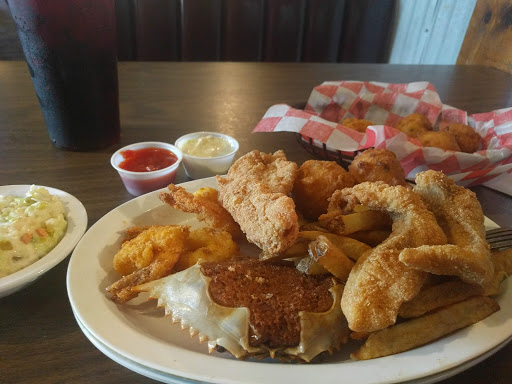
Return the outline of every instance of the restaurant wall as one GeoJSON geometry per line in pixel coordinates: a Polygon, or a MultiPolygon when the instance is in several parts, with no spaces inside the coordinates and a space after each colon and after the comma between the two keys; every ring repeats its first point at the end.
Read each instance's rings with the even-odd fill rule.
{"type": "Polygon", "coordinates": [[[398,64],[444,64],[448,65],[455,64],[465,36],[477,0],[398,0],[396,8],[395,27],[390,48],[389,63],[398,64]]]}
{"type": "MultiPolygon", "coordinates": [[[[389,51],[389,63],[398,64],[455,64],[474,8],[477,0],[397,0],[395,23],[389,51]]],[[[11,17],[5,0],[0,0],[0,60],[23,60],[23,55],[11,17]]]]}

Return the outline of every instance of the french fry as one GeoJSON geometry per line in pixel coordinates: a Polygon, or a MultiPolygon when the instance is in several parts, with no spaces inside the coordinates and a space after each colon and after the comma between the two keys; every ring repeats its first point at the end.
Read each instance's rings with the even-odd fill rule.
{"type": "Polygon", "coordinates": [[[306,239],[313,241],[317,239],[321,235],[325,236],[329,241],[351,259],[355,261],[365,252],[372,248],[368,245],[355,239],[331,233],[326,233],[318,231],[303,231],[299,233],[299,238],[306,239]]]}
{"type": "Polygon", "coordinates": [[[312,259],[322,266],[336,277],[343,282],[346,282],[351,270],[355,263],[347,257],[339,248],[332,244],[326,236],[320,234],[317,239],[309,243],[309,254],[312,259]]]}
{"type": "Polygon", "coordinates": [[[342,215],[340,211],[332,211],[320,216],[319,219],[320,225],[327,227],[332,232],[341,235],[347,235],[355,232],[369,230],[388,228],[390,228],[391,222],[389,216],[386,212],[373,210],[361,210],[363,211],[342,215]]]}
{"type": "Polygon", "coordinates": [[[285,259],[299,257],[303,256],[304,257],[308,255],[308,249],[309,241],[302,239],[298,239],[298,241],[279,256],[281,256],[280,259],[285,259]]]}
{"type": "Polygon", "coordinates": [[[365,205],[358,204],[354,206],[352,210],[354,213],[359,212],[367,211],[371,209],[369,207],[365,205]]]}
{"type": "Polygon", "coordinates": [[[368,338],[371,333],[372,332],[362,332],[352,331],[350,334],[350,338],[354,340],[364,340],[368,338]]]}
{"type": "Polygon", "coordinates": [[[449,281],[422,289],[413,299],[402,304],[399,310],[399,316],[406,318],[418,317],[435,309],[450,305],[468,298],[472,296],[481,295],[484,293],[482,287],[478,285],[469,284],[457,279],[458,280],[449,281]]]}
{"type": "Polygon", "coordinates": [[[489,316],[500,309],[499,305],[494,299],[484,296],[475,296],[443,308],[429,314],[400,323],[370,334],[363,346],[350,356],[355,359],[363,360],[386,356],[406,351],[426,344],[479,321],[489,316]]]}
{"type": "Polygon", "coordinates": [[[486,295],[493,296],[498,295],[500,292],[501,283],[509,276],[512,274],[512,248],[507,249],[499,251],[493,251],[491,258],[494,268],[494,274],[493,278],[489,283],[484,286],[486,295]]]}
{"type": "Polygon", "coordinates": [[[310,275],[318,275],[331,273],[311,257],[307,256],[300,260],[296,266],[297,269],[303,273],[310,275]]]}
{"type": "Polygon", "coordinates": [[[300,226],[300,231],[314,231],[325,232],[329,232],[329,230],[323,226],[322,226],[320,222],[316,221],[317,222],[312,222],[304,224],[300,226]]]}
{"type": "Polygon", "coordinates": [[[390,230],[382,229],[375,229],[377,230],[360,231],[347,235],[349,237],[355,239],[368,245],[374,247],[381,243],[388,238],[391,232],[390,230]]]}

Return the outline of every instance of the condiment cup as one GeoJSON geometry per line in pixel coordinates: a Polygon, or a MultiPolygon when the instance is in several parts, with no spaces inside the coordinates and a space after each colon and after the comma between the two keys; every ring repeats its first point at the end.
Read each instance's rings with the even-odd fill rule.
{"type": "Polygon", "coordinates": [[[219,175],[225,174],[233,162],[235,155],[239,148],[239,144],[237,140],[230,136],[221,133],[213,132],[195,132],[183,136],[177,139],[174,145],[179,148],[188,140],[202,138],[200,137],[212,136],[224,139],[226,141],[230,144],[232,150],[228,153],[220,156],[208,157],[203,157],[190,155],[183,151],[183,163],[187,176],[193,179],[198,179],[219,175]]]}
{"type": "Polygon", "coordinates": [[[116,151],[111,158],[111,164],[118,173],[124,185],[129,193],[135,196],[139,196],[146,193],[165,187],[174,182],[178,168],[183,158],[182,152],[174,145],[162,142],[141,142],[126,146],[116,151]],[[163,148],[168,150],[176,155],[177,161],[173,164],[165,168],[156,171],[140,172],[129,171],[118,167],[125,159],[122,154],[123,151],[130,150],[137,150],[143,148],[163,148]]]}

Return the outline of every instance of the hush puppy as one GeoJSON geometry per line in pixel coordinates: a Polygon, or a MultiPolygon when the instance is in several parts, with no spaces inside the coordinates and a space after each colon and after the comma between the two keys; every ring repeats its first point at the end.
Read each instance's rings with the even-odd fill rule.
{"type": "Polygon", "coordinates": [[[460,148],[454,136],[450,133],[446,131],[432,131],[430,132],[426,132],[418,137],[418,140],[426,147],[435,147],[440,148],[445,150],[460,151],[460,148]]]}
{"type": "Polygon", "coordinates": [[[370,148],[361,153],[356,156],[348,168],[350,174],[353,175],[357,183],[361,183],[367,181],[382,181],[392,186],[399,185],[407,185],[404,172],[399,161],[394,153],[386,149],[378,149],[370,148]]]}
{"type": "Polygon", "coordinates": [[[328,201],[334,191],[355,185],[355,181],[352,175],[334,161],[308,160],[299,167],[292,194],[297,208],[307,219],[316,220],[322,214],[327,213],[328,201]]]}
{"type": "Polygon", "coordinates": [[[424,115],[417,113],[413,113],[401,119],[397,124],[395,128],[401,131],[407,135],[407,136],[415,138],[428,131],[432,131],[432,126],[430,122],[424,115]]]}
{"type": "Polygon", "coordinates": [[[347,127],[362,133],[366,133],[366,128],[371,125],[374,125],[374,123],[368,120],[352,118],[347,118],[342,121],[341,124],[347,127]]]}
{"type": "Polygon", "coordinates": [[[447,131],[453,135],[462,152],[471,153],[476,152],[479,148],[481,140],[481,136],[471,127],[467,125],[458,123],[453,123],[443,128],[442,131],[447,131]]]}

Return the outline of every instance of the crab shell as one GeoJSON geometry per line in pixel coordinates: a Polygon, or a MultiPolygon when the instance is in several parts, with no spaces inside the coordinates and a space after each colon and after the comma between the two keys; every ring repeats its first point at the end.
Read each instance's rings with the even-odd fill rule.
{"type": "Polygon", "coordinates": [[[273,349],[263,346],[255,347],[249,346],[249,309],[244,307],[234,308],[218,305],[210,297],[208,287],[211,279],[201,273],[200,265],[197,264],[181,272],[138,286],[136,291],[149,292],[149,299],[158,299],[158,306],[165,308],[165,314],[172,316],[173,323],[181,323],[182,329],[188,329],[191,336],[199,335],[200,343],[207,341],[210,354],[219,346],[224,348],[237,358],[255,357],[260,358],[268,356],[285,360],[297,359],[308,362],[321,353],[327,351],[331,354],[347,341],[349,336],[349,329],[345,318],[341,310],[340,302],[343,289],[342,284],[337,284],[329,289],[333,298],[333,305],[327,312],[317,313],[303,311],[299,312],[301,328],[300,342],[298,346],[278,349],[273,349]]]}

